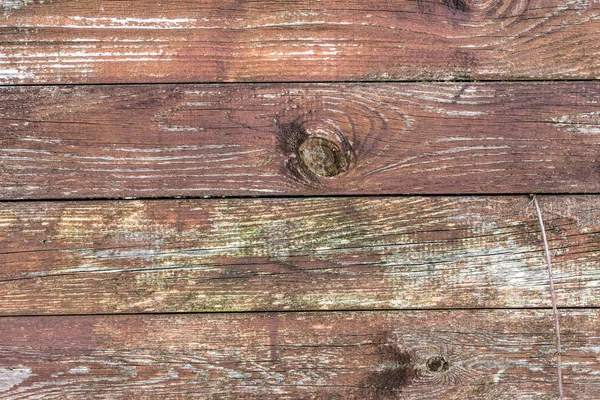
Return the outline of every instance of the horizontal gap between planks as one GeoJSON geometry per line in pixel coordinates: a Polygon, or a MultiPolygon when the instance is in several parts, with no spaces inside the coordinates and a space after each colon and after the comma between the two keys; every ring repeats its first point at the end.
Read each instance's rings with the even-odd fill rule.
{"type": "Polygon", "coordinates": [[[0,84],[0,88],[21,87],[63,87],[86,86],[117,86],[182,85],[261,85],[269,84],[270,85],[287,84],[291,85],[306,84],[394,84],[435,83],[526,83],[549,82],[569,82],[573,83],[582,82],[600,82],[600,78],[526,78],[522,79],[438,79],[428,80],[424,79],[402,80],[321,80],[312,81],[308,80],[296,81],[292,80],[288,81],[196,81],[134,82],[113,82],[91,83],[38,83],[0,84]]]}
{"type": "Polygon", "coordinates": [[[37,198],[15,199],[0,199],[0,204],[5,203],[24,203],[47,202],[51,203],[82,202],[95,201],[99,202],[122,201],[161,201],[184,200],[220,200],[224,199],[241,200],[246,199],[250,200],[259,199],[295,199],[332,198],[386,198],[409,197],[492,197],[530,196],[534,195],[547,196],[595,196],[600,195],[600,192],[542,192],[526,193],[522,192],[512,193],[484,193],[480,192],[472,193],[466,192],[464,193],[441,193],[427,194],[419,193],[413,194],[409,193],[391,194],[326,194],[296,195],[254,195],[242,196],[238,195],[230,196],[168,196],[146,197],[92,197],[70,198],[37,198]]]}
{"type": "MultiPolygon", "coordinates": [[[[447,311],[498,311],[507,310],[524,311],[553,310],[552,306],[542,307],[480,307],[464,308],[460,307],[424,308],[385,308],[363,309],[314,309],[292,310],[257,310],[239,311],[235,310],[229,311],[193,311],[171,312],[128,312],[80,314],[76,313],[62,314],[30,314],[8,315],[0,315],[0,319],[13,318],[34,318],[57,317],[68,317],[117,316],[158,315],[199,315],[222,314],[297,314],[312,313],[316,314],[347,313],[363,313],[386,312],[413,312],[417,313],[424,312],[447,311]]],[[[556,309],[565,311],[574,310],[600,310],[600,306],[558,306],[556,309]]]]}

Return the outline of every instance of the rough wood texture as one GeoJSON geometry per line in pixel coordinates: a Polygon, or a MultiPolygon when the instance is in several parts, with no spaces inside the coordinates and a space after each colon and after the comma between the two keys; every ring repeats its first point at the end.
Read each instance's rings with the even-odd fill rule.
{"type": "Polygon", "coordinates": [[[0,28],[0,83],[53,83],[279,81],[449,79],[600,78],[600,36],[600,2],[596,0],[417,0],[383,1],[379,0],[269,1],[210,0],[206,1],[111,1],[103,0],[74,1],[1,0],[4,13],[0,28]]]}
{"type": "Polygon", "coordinates": [[[557,400],[561,358],[566,399],[598,400],[600,393],[600,196],[568,194],[600,192],[600,81],[600,0],[266,0],[242,1],[0,0],[0,399],[123,399],[516,400],[557,400]],[[563,352],[557,357],[556,302],[551,298],[538,218],[526,193],[562,193],[566,196],[540,196],[553,266],[563,352]],[[457,194],[461,197],[396,197],[401,194],[457,194]],[[141,83],[137,85],[91,85],[87,84],[141,83]]]}
{"type": "MultiPolygon", "coordinates": [[[[277,399],[350,399],[359,400],[412,399],[478,400],[557,399],[554,335],[550,310],[480,310],[473,311],[364,312],[277,314],[223,314],[7,318],[0,319],[0,398],[14,399],[37,398],[51,399],[128,398],[277,399]]],[[[595,310],[562,310],[564,379],[567,399],[597,399],[600,395],[600,365],[599,312],[595,310]]]]}
{"type": "MultiPolygon", "coordinates": [[[[515,197],[279,199],[82,202],[3,204],[0,208],[0,302],[3,315],[74,314],[90,313],[283,310],[409,308],[548,307],[550,303],[548,281],[538,222],[528,196],[515,197]]],[[[600,307],[599,285],[600,279],[600,199],[587,197],[541,198],[541,204],[567,202],[572,206],[554,206],[546,221],[554,262],[558,306],[600,307]]]]}
{"type": "Polygon", "coordinates": [[[570,192],[600,192],[600,84],[596,82],[571,83],[331,84],[285,85],[191,85],[51,87],[0,87],[0,199],[47,198],[150,197],[229,195],[336,194],[416,194],[570,192]]]}
{"type": "Polygon", "coordinates": [[[573,303],[579,302],[575,298],[600,300],[600,272],[599,268],[600,258],[600,197],[594,196],[545,196],[540,198],[543,209],[544,219],[548,221],[546,228],[548,232],[550,245],[553,249],[551,253],[553,265],[560,266],[552,273],[557,280],[563,284],[570,279],[568,275],[572,274],[577,277],[577,281],[588,281],[590,286],[573,291],[573,303]]]}

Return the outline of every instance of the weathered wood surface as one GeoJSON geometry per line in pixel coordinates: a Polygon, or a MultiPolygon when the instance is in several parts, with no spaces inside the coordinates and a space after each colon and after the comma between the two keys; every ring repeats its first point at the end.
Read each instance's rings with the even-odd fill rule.
{"type": "Polygon", "coordinates": [[[558,83],[503,83],[243,85],[186,85],[39,87],[0,87],[0,195],[1,199],[152,197],[228,195],[365,194],[431,194],[565,192],[600,192],[600,82],[558,83]]]}
{"type": "MultiPolygon", "coordinates": [[[[0,312],[4,315],[32,315],[155,312],[350,309],[384,309],[547,307],[551,304],[539,224],[528,196],[507,197],[440,197],[204,200],[8,203],[0,204],[0,312]]],[[[566,197],[539,197],[543,210],[549,201],[553,208],[546,221],[553,261],[559,307],[600,307],[600,199],[594,196],[566,197]]]]}
{"type": "MultiPolygon", "coordinates": [[[[0,399],[53,398],[83,399],[96,398],[309,399],[430,399],[465,400],[557,399],[555,340],[551,310],[473,310],[459,311],[219,314],[0,318],[0,399]]],[[[599,310],[561,310],[565,392],[568,399],[597,399],[600,395],[600,340],[598,336],[599,310]]]]}
{"type": "Polygon", "coordinates": [[[461,0],[411,0],[389,1],[374,0],[278,1],[263,0],[250,2],[231,0],[184,2],[169,0],[158,2],[146,0],[131,2],[98,0],[78,1],[2,0],[3,16],[0,28],[0,83],[54,83],[280,81],[449,79],[600,78],[600,36],[600,2],[596,0],[515,0],[493,1],[461,0]]]}

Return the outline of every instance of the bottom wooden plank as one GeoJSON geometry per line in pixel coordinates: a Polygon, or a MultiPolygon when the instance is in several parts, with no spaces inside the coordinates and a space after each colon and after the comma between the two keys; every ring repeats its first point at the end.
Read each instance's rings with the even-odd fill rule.
{"type": "MultiPolygon", "coordinates": [[[[211,314],[56,317],[7,317],[0,319],[0,398],[21,399],[28,398],[111,399],[115,398],[290,399],[557,399],[555,339],[551,310],[490,310],[211,314]]],[[[561,310],[565,391],[568,399],[600,399],[600,336],[598,331],[600,310],[561,310]]]]}

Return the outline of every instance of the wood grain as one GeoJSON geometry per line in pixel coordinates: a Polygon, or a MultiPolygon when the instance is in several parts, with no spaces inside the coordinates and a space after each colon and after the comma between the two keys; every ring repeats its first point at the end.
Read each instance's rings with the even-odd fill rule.
{"type": "MultiPolygon", "coordinates": [[[[259,399],[431,399],[462,400],[557,399],[554,337],[551,310],[473,310],[459,311],[217,314],[11,318],[0,318],[0,399],[45,398],[89,399],[144,398],[259,399]]],[[[599,375],[600,345],[597,328],[600,323],[599,310],[561,310],[565,391],[568,399],[596,399],[600,394],[599,375]]]]}
{"type": "Polygon", "coordinates": [[[268,1],[211,0],[194,2],[140,0],[133,2],[99,0],[73,1],[3,0],[0,6],[4,13],[0,27],[0,83],[41,83],[190,82],[218,82],[369,80],[459,79],[600,78],[600,37],[600,3],[596,0],[505,0],[501,1],[453,0],[416,0],[384,1],[380,0],[268,1]]]}
{"type": "Polygon", "coordinates": [[[96,198],[253,195],[374,194],[475,194],[548,192],[553,193],[600,192],[600,82],[559,83],[317,84],[95,86],[73,87],[0,87],[0,199],[96,198]]]}
{"type": "Polygon", "coordinates": [[[600,81],[600,0],[404,0],[240,1],[0,0],[0,116],[0,399],[340,399],[358,400],[419,399],[546,400],[558,398],[556,338],[539,223],[526,193],[559,193],[563,196],[538,196],[547,230],[560,318],[563,379],[566,399],[600,399],[600,196],[569,194],[600,193],[600,81]],[[463,195],[440,197],[396,197],[402,194],[463,195]]]}
{"type": "MultiPolygon", "coordinates": [[[[203,200],[22,203],[7,203],[0,205],[0,312],[4,315],[77,314],[159,312],[348,309],[389,309],[550,307],[550,295],[538,220],[528,197],[448,197],[203,200]]],[[[575,203],[565,215],[548,214],[545,218],[553,257],[559,307],[600,307],[600,236],[598,196],[566,199],[575,203]]],[[[543,210],[547,202],[559,202],[564,200],[540,197],[543,210]]]]}
{"type": "MultiPolygon", "coordinates": [[[[549,234],[550,246],[554,248],[551,253],[553,264],[560,265],[559,270],[553,272],[554,278],[565,283],[569,278],[565,271],[569,271],[581,280],[594,281],[598,267],[589,268],[600,260],[600,199],[595,196],[551,196],[542,198],[542,203],[544,219],[548,221],[546,228],[549,234]]],[[[594,297],[600,300],[600,288],[590,288],[572,293],[575,297],[586,298],[594,297]]]]}

